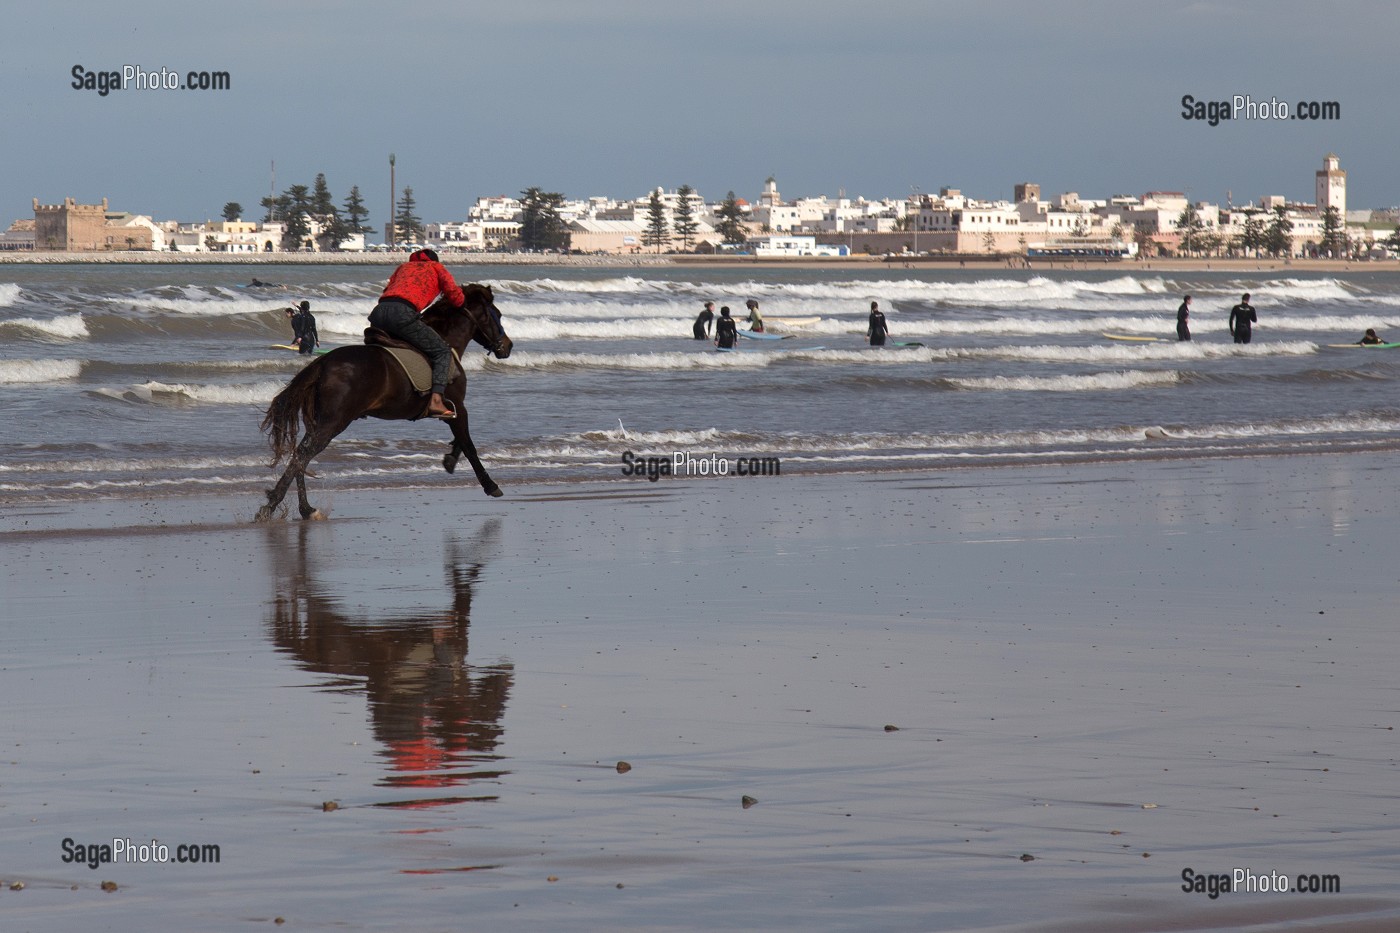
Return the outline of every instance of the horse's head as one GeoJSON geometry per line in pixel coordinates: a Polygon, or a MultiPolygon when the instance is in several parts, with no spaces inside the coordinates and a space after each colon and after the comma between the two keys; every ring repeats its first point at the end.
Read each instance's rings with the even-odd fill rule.
{"type": "Polygon", "coordinates": [[[465,308],[475,324],[472,339],[490,351],[499,359],[504,359],[510,356],[513,344],[504,329],[501,314],[494,303],[494,295],[490,286],[473,283],[462,287],[466,299],[465,308]]]}

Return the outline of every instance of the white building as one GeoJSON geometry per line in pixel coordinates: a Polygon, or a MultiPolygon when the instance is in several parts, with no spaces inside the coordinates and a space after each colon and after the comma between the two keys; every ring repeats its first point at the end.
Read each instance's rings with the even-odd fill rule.
{"type": "Polygon", "coordinates": [[[835,245],[817,245],[815,236],[797,235],[761,235],[748,239],[749,250],[757,257],[825,257],[850,255],[848,247],[835,245]]]}

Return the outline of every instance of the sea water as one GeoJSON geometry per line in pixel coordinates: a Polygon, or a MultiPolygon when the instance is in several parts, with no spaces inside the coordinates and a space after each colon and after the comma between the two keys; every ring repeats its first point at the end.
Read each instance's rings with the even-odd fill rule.
{"type": "MultiPolygon", "coordinates": [[[[1400,419],[1395,393],[1400,353],[1326,346],[1356,341],[1366,328],[1400,337],[1400,271],[1160,272],[1129,264],[1084,270],[935,270],[835,267],[828,269],[645,267],[626,269],[471,265],[452,267],[459,278],[491,284],[516,352],[499,362],[473,345],[466,354],[472,431],[489,469],[501,484],[623,479],[623,453],[644,457],[777,458],[783,472],[866,471],[967,465],[1384,449],[1393,445],[1400,419]],[[741,342],[747,352],[722,354],[690,332],[704,300],[742,312],[751,297],[768,318],[819,316],[814,325],[769,325],[789,340],[741,342]],[[1229,308],[1247,290],[1260,315],[1251,345],[1235,345],[1225,327],[1229,308]],[[871,300],[886,312],[892,340],[923,346],[870,348],[864,334],[871,300]],[[1185,293],[1193,295],[1192,342],[1175,340],[1175,308],[1185,293]],[[1156,342],[1109,341],[1105,332],[1158,337],[1156,342]]],[[[281,287],[252,288],[247,265],[56,265],[0,266],[0,499],[8,501],[185,494],[220,490],[256,496],[274,477],[258,426],[266,406],[308,359],[273,347],[291,335],[282,308],[310,300],[324,346],[357,343],[388,271],[384,266],[270,266],[259,275],[281,287]]],[[[360,420],[319,457],[315,487],[337,489],[472,482],[469,474],[448,477],[439,464],[450,438],[445,425],[360,420]]]]}

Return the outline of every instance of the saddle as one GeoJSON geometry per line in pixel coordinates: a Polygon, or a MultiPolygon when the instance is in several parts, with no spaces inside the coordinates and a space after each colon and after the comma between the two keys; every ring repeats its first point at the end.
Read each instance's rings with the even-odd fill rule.
{"type": "MultiPolygon", "coordinates": [[[[364,332],[364,345],[379,347],[392,356],[399,364],[408,378],[416,394],[422,397],[425,412],[428,404],[428,398],[431,388],[431,365],[426,355],[414,345],[395,337],[380,329],[373,327],[367,327],[364,332]]],[[[460,358],[454,349],[452,353],[454,368],[453,377],[461,368],[460,358]]],[[[423,417],[422,412],[410,421],[423,417]]]]}

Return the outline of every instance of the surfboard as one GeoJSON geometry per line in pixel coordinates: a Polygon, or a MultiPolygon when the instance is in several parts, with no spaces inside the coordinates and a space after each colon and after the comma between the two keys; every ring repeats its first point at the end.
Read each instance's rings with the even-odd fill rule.
{"type": "MultiPolygon", "coordinates": [[[[300,349],[293,345],[284,345],[279,344],[275,345],[270,345],[269,348],[287,350],[296,352],[300,349]]],[[[331,351],[335,347],[323,347],[313,351],[314,355],[322,355],[331,351]]]]}
{"type": "Polygon", "coordinates": [[[1389,343],[1369,344],[1348,343],[1350,344],[1330,344],[1325,346],[1331,348],[1349,348],[1372,349],[1388,349],[1400,347],[1400,342],[1393,342],[1389,343]]]}
{"type": "Polygon", "coordinates": [[[776,340],[787,339],[794,335],[788,335],[770,334],[765,332],[759,333],[749,331],[739,330],[738,335],[743,338],[765,340],[776,340]]]}
{"type": "Polygon", "coordinates": [[[1125,335],[1109,333],[1103,333],[1102,336],[1109,339],[1121,341],[1138,342],[1156,342],[1161,341],[1165,338],[1146,336],[1141,336],[1125,335]]]}
{"type": "Polygon", "coordinates": [[[921,348],[925,346],[922,342],[892,342],[888,345],[899,348],[921,348]]]}
{"type": "Polygon", "coordinates": [[[777,347],[767,348],[753,347],[715,348],[717,352],[729,353],[734,352],[759,353],[790,353],[825,350],[826,346],[813,346],[809,347],[777,347]]]}

